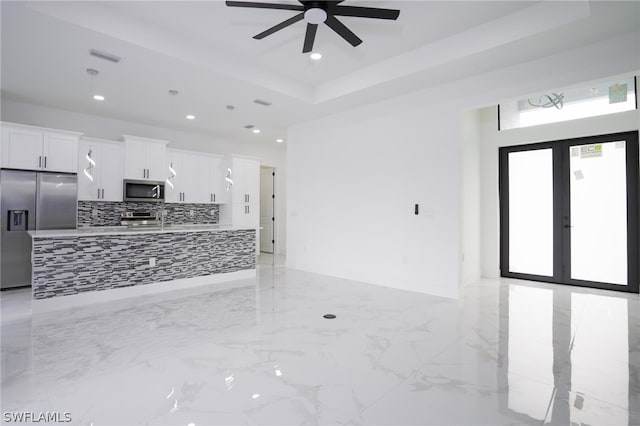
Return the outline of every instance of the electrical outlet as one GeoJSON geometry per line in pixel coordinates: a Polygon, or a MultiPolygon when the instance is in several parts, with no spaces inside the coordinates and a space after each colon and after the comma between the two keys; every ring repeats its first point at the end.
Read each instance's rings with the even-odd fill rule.
{"type": "Polygon", "coordinates": [[[154,257],[150,258],[149,259],[149,266],[151,267],[155,267],[156,265],[156,258],[154,257]]]}

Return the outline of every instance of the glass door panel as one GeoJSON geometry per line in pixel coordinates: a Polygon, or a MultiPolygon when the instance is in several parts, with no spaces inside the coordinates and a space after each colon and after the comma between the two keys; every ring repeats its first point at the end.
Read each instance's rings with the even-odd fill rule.
{"type": "Polygon", "coordinates": [[[639,264],[640,254],[639,236],[640,232],[639,207],[639,168],[638,131],[500,148],[500,276],[636,293],[640,290],[639,264]]]}
{"type": "Polygon", "coordinates": [[[509,272],[553,277],[553,161],[552,148],[509,153],[508,160],[509,174],[508,178],[509,192],[509,272]]]}
{"type": "Polygon", "coordinates": [[[627,180],[625,140],[602,143],[570,146],[570,215],[571,279],[622,285],[627,285],[627,180]]]}

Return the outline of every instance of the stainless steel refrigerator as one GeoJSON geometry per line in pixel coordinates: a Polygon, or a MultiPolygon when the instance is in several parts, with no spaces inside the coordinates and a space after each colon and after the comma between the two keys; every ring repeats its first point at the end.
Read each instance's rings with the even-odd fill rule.
{"type": "Polygon", "coordinates": [[[1,214],[0,269],[0,288],[4,289],[31,285],[32,274],[31,265],[31,255],[32,245],[31,238],[26,232],[30,230],[69,229],[76,228],[77,204],[77,175],[72,174],[9,170],[1,170],[0,175],[0,210],[1,214]]]}

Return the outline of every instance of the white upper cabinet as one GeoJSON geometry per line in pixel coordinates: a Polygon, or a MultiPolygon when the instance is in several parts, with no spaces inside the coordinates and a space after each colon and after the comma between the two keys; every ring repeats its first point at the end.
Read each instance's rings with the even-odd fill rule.
{"type": "Polygon", "coordinates": [[[66,171],[71,172],[75,172],[77,161],[78,143],[79,139],[78,135],[71,135],[60,133],[44,132],[43,137],[43,145],[44,169],[50,171],[57,171],[61,172],[66,171]]]}
{"type": "Polygon", "coordinates": [[[228,202],[228,194],[225,187],[220,185],[224,181],[224,163],[222,158],[216,155],[196,152],[167,149],[167,170],[170,165],[174,169],[176,176],[170,180],[171,184],[165,184],[166,202],[181,203],[222,204],[228,202]]]}
{"type": "Polygon", "coordinates": [[[214,203],[221,204],[226,204],[231,202],[231,188],[226,180],[228,165],[228,161],[226,161],[222,158],[214,158],[212,167],[214,203]]]}
{"type": "Polygon", "coordinates": [[[224,185],[225,181],[225,171],[223,159],[220,157],[212,155],[202,155],[198,157],[198,183],[201,203],[220,204],[228,203],[228,194],[224,185]]]}
{"type": "Polygon", "coordinates": [[[180,152],[175,150],[167,149],[167,154],[166,152],[168,176],[165,180],[165,202],[170,203],[177,203],[181,202],[183,185],[182,185],[181,181],[183,177],[182,156],[180,152]],[[171,170],[175,170],[175,176],[171,177],[171,170]]]}
{"type": "Polygon", "coordinates": [[[127,179],[137,180],[164,181],[168,176],[168,169],[166,159],[166,149],[167,141],[124,135],[123,138],[125,142],[125,156],[124,177],[127,179]]]}
{"type": "Polygon", "coordinates": [[[230,167],[232,171],[232,177],[233,182],[232,189],[232,204],[247,203],[259,203],[260,165],[258,161],[253,159],[238,157],[232,157],[230,163],[230,167]]]}
{"type": "Polygon", "coordinates": [[[165,183],[165,198],[166,202],[175,203],[201,203],[203,198],[199,191],[199,158],[205,154],[194,153],[187,151],[167,149],[167,175],[164,179],[171,183],[165,183]],[[170,174],[169,166],[175,171],[175,176],[169,180],[170,174]]]}
{"type": "Polygon", "coordinates": [[[91,138],[82,138],[79,143],[78,162],[78,200],[123,201],[123,165],[124,147],[122,142],[102,140],[91,138]],[[93,167],[87,157],[90,151],[90,158],[96,163],[93,167]]]}
{"type": "Polygon", "coordinates": [[[75,173],[77,166],[77,159],[78,141],[81,134],[76,132],[69,132],[8,123],[2,123],[2,146],[1,167],[6,168],[75,173]]]}

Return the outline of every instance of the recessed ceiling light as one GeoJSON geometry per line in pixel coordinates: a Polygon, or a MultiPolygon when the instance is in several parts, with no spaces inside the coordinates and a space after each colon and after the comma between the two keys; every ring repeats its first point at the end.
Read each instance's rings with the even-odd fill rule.
{"type": "Polygon", "coordinates": [[[276,142],[278,143],[282,143],[285,141],[282,139],[276,139],[276,142]]]}
{"type": "Polygon", "coordinates": [[[105,100],[104,96],[97,94],[95,95],[93,95],[93,99],[99,101],[103,101],[105,100]]]}
{"type": "Polygon", "coordinates": [[[251,131],[255,134],[256,134],[260,133],[260,129],[254,129],[251,131]]]}
{"type": "Polygon", "coordinates": [[[195,116],[190,114],[188,115],[186,115],[186,119],[193,120],[195,119],[195,116]]]}
{"type": "Polygon", "coordinates": [[[310,54],[310,58],[313,60],[319,60],[323,57],[322,56],[320,53],[316,52],[310,54]]]}

